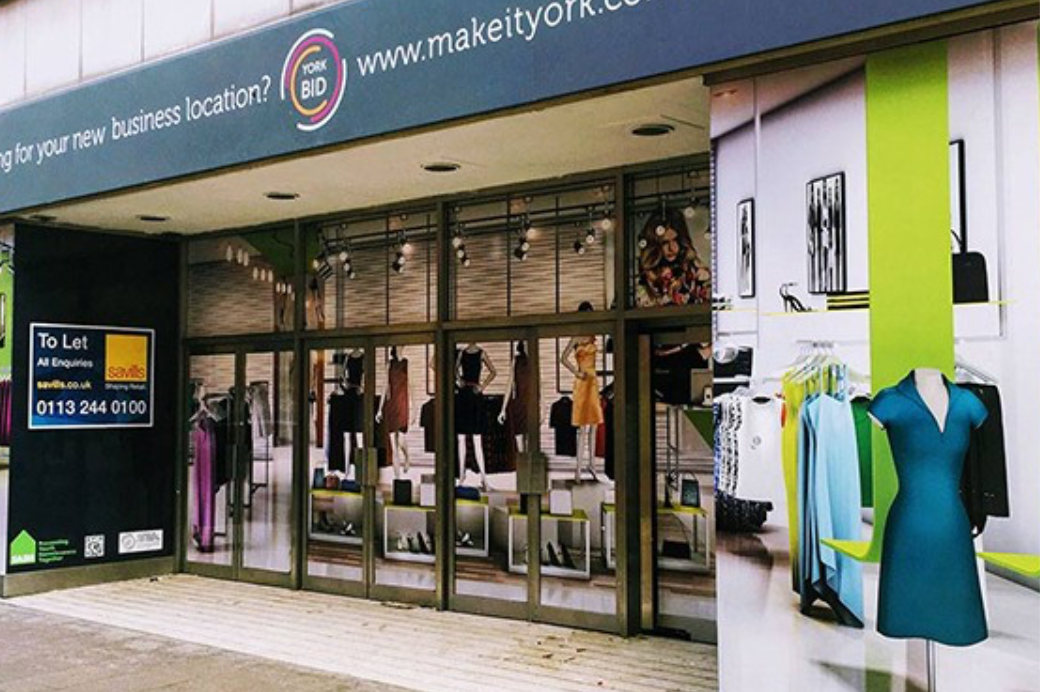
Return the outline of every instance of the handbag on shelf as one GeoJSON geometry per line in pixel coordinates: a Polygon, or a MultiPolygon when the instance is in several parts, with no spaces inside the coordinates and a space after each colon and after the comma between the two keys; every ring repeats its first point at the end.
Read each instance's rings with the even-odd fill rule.
{"type": "Polygon", "coordinates": [[[951,182],[954,187],[956,209],[954,211],[954,219],[959,219],[959,223],[953,223],[960,229],[950,229],[956,249],[952,257],[954,304],[983,303],[989,301],[988,284],[988,270],[985,256],[980,252],[968,251],[967,212],[964,178],[964,150],[962,142],[955,142],[950,156],[956,157],[957,172],[951,182]]]}

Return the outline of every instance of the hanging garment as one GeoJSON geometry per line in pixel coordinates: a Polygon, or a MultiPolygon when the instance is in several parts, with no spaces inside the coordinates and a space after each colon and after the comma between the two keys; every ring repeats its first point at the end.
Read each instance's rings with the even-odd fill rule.
{"type": "Polygon", "coordinates": [[[754,533],[760,531],[768,518],[768,514],[773,508],[772,503],[746,500],[742,500],[720,492],[715,492],[716,529],[723,532],[736,533],[754,533]]]}
{"type": "Polygon", "coordinates": [[[973,430],[961,483],[961,493],[975,536],[980,535],[985,528],[988,517],[1010,517],[1002,410],[999,389],[994,385],[972,383],[959,385],[977,396],[987,409],[988,415],[981,427],[973,430]]]}
{"type": "Polygon", "coordinates": [[[598,348],[594,338],[592,340],[578,343],[574,350],[575,357],[581,377],[576,377],[574,383],[573,407],[572,412],[572,425],[579,427],[590,425],[600,425],[603,421],[603,414],[600,402],[598,380],[596,373],[596,360],[598,348]]]}
{"type": "Polygon", "coordinates": [[[215,524],[215,510],[217,486],[215,482],[217,445],[216,436],[216,423],[208,416],[200,415],[193,424],[191,433],[194,452],[194,497],[195,503],[192,530],[192,535],[199,550],[203,552],[210,552],[214,547],[215,524]]]}
{"type": "Polygon", "coordinates": [[[781,452],[781,423],[783,402],[777,398],[740,396],[737,400],[742,421],[736,435],[739,464],[734,495],[740,499],[772,502],[784,493],[784,485],[781,452]]]}
{"type": "Polygon", "coordinates": [[[424,451],[428,453],[435,453],[436,449],[436,430],[435,426],[436,416],[436,404],[434,399],[430,399],[420,408],[420,425],[423,429],[424,437],[424,451]]]}
{"type": "Polygon", "coordinates": [[[489,395],[486,399],[484,434],[481,439],[482,448],[484,455],[486,472],[490,474],[514,473],[517,469],[516,448],[515,438],[511,433],[508,427],[498,421],[498,416],[504,403],[504,395],[489,395]]]}
{"type": "Polygon", "coordinates": [[[970,524],[958,491],[972,430],[980,427],[987,418],[987,407],[972,393],[946,381],[949,401],[945,428],[941,431],[935,417],[918,392],[913,371],[897,385],[878,392],[869,411],[884,428],[890,441],[900,487],[888,514],[881,557],[877,631],[889,637],[928,639],[952,646],[965,646],[980,642],[988,636],[970,524]]]}
{"type": "Polygon", "coordinates": [[[455,432],[459,435],[485,435],[487,418],[485,397],[480,389],[484,352],[478,349],[472,352],[463,349],[459,361],[461,373],[460,382],[455,397],[455,432]]]}
{"type": "Polygon", "coordinates": [[[713,401],[713,411],[715,419],[715,487],[718,492],[731,497],[736,497],[739,475],[739,441],[738,434],[743,421],[743,412],[739,398],[732,395],[724,395],[713,401]]]}
{"type": "Polygon", "coordinates": [[[6,379],[0,382],[0,446],[10,446],[11,442],[12,387],[10,379],[6,379]]]}
{"type": "Polygon", "coordinates": [[[399,432],[408,433],[410,415],[408,361],[405,357],[404,359],[391,359],[388,365],[388,382],[389,396],[383,411],[383,418],[389,433],[399,432]]]}
{"type": "Polygon", "coordinates": [[[536,394],[536,384],[528,355],[524,353],[518,353],[515,357],[513,363],[513,387],[507,410],[507,420],[514,435],[526,434],[528,430],[529,408],[529,403],[536,394]]]}
{"type": "Polygon", "coordinates": [[[604,397],[605,439],[604,459],[605,473],[610,480],[615,480],[615,457],[614,424],[614,400],[613,389],[611,386],[604,397]]]}
{"type": "Polygon", "coordinates": [[[799,432],[801,409],[805,396],[805,390],[803,386],[794,381],[790,375],[785,375],[782,381],[782,390],[784,402],[782,439],[781,443],[786,495],[789,547],[789,556],[792,575],[792,588],[796,593],[800,593],[801,587],[798,528],[799,524],[798,489],[797,479],[798,475],[799,432]]]}
{"type": "Polygon", "coordinates": [[[250,411],[253,430],[260,438],[265,438],[274,433],[272,427],[272,415],[270,399],[270,389],[267,382],[254,382],[247,388],[247,404],[250,411]]]}
{"type": "Polygon", "coordinates": [[[549,425],[555,431],[555,452],[556,456],[577,457],[577,429],[572,423],[573,402],[570,397],[564,396],[550,407],[549,425]]]}
{"type": "Polygon", "coordinates": [[[869,407],[872,400],[868,397],[858,397],[852,401],[853,416],[856,430],[858,457],[860,474],[861,505],[863,508],[873,507],[873,457],[872,434],[873,424],[869,416],[869,407]]]}
{"type": "Polygon", "coordinates": [[[692,370],[697,369],[706,370],[709,366],[707,360],[701,355],[699,345],[687,344],[680,347],[662,349],[653,355],[653,374],[652,385],[658,401],[675,406],[692,406],[695,402],[695,396],[701,394],[692,390],[692,370]]]}
{"type": "Polygon", "coordinates": [[[823,540],[860,540],[860,500],[858,452],[855,424],[850,402],[827,395],[815,395],[802,407],[798,467],[798,493],[800,546],[801,610],[808,615],[817,599],[830,605],[842,625],[860,628],[864,626],[862,569],[859,563],[825,545],[823,540]]]}

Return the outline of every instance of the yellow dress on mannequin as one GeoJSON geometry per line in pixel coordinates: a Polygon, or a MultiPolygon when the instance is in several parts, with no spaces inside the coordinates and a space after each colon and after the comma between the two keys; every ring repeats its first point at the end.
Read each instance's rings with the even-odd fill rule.
{"type": "Polygon", "coordinates": [[[585,377],[575,378],[573,403],[572,424],[576,427],[603,424],[604,418],[600,398],[596,373],[596,360],[598,349],[595,338],[576,344],[574,352],[577,365],[580,372],[584,373],[585,377]]]}

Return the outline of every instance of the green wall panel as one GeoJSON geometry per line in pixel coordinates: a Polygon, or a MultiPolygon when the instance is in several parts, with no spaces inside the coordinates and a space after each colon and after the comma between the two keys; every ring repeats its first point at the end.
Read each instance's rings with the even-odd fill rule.
{"type": "MultiPolygon", "coordinates": [[[[915,367],[939,368],[953,377],[954,349],[950,228],[949,133],[947,43],[931,42],[872,55],[867,62],[867,135],[872,384],[876,392],[896,383],[915,367]]],[[[899,485],[885,433],[876,429],[874,443],[875,528],[872,542],[858,557],[870,561],[879,560],[886,517],[899,485]]]]}

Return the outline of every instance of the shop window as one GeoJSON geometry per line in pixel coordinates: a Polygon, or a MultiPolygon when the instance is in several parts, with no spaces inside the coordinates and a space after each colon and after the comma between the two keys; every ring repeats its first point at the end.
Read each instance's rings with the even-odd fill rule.
{"type": "Polygon", "coordinates": [[[681,306],[708,303],[711,297],[712,284],[711,257],[710,171],[706,163],[629,178],[627,208],[632,261],[628,271],[631,306],[643,308],[681,306]]]}
{"type": "Polygon", "coordinates": [[[436,217],[432,209],[343,220],[322,226],[308,236],[308,274],[307,329],[334,329],[427,322],[436,320],[437,265],[436,260],[436,217]]]}
{"type": "Polygon", "coordinates": [[[226,237],[193,241],[188,245],[188,276],[187,280],[188,316],[187,332],[189,337],[198,337],[264,333],[292,330],[293,308],[294,229],[289,226],[278,229],[226,237]]]}
{"type": "Polygon", "coordinates": [[[597,310],[609,309],[613,301],[613,259],[615,254],[614,189],[610,183],[592,183],[583,186],[563,188],[540,194],[511,196],[479,200],[454,207],[449,230],[454,253],[451,284],[455,320],[472,320],[485,318],[574,312],[585,302],[597,310]]]}

